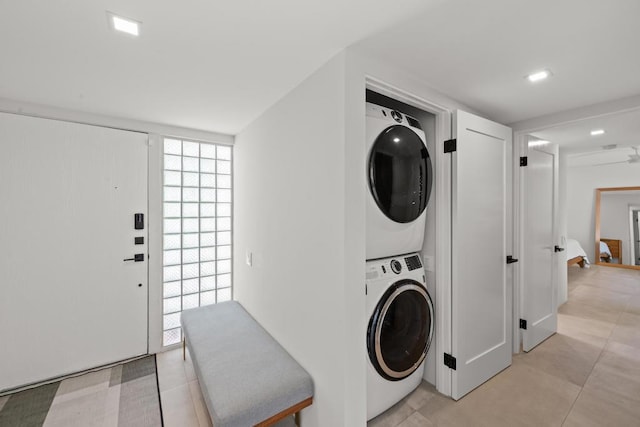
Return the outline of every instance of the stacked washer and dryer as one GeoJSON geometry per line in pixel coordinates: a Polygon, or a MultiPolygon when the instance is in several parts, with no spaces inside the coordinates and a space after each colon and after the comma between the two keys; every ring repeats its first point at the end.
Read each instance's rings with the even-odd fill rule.
{"type": "Polygon", "coordinates": [[[416,119],[401,112],[367,102],[366,133],[369,151],[367,169],[369,194],[367,198],[366,247],[366,277],[368,326],[366,333],[366,344],[368,356],[367,391],[367,420],[385,411],[414,390],[422,380],[425,360],[433,335],[433,303],[427,290],[425,272],[418,252],[422,249],[425,231],[425,213],[432,185],[432,169],[424,132],[416,119]]]}

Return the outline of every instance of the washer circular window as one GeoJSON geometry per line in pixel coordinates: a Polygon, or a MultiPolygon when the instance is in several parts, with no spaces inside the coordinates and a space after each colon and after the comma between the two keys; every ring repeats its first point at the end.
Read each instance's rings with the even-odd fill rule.
{"type": "Polygon", "coordinates": [[[372,364],[378,373],[387,380],[396,381],[404,379],[413,373],[423,361],[430,345],[433,329],[433,308],[431,300],[425,288],[419,283],[413,280],[405,279],[396,283],[388,289],[378,303],[370,320],[367,333],[367,350],[372,364]]]}
{"type": "Polygon", "coordinates": [[[394,125],[383,131],[377,138],[373,145],[369,160],[369,183],[372,194],[378,206],[385,215],[392,220],[399,223],[409,223],[418,218],[426,208],[431,189],[432,169],[429,154],[421,138],[408,127],[400,125],[394,125]]]}

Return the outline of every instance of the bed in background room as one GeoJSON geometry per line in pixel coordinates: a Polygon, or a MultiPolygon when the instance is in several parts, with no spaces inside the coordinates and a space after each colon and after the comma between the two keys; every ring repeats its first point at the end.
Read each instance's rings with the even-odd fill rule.
{"type": "Polygon", "coordinates": [[[589,263],[586,253],[577,240],[573,239],[567,238],[567,262],[568,266],[578,264],[581,268],[585,268],[589,263]]]}
{"type": "Polygon", "coordinates": [[[600,247],[599,254],[601,262],[622,264],[622,250],[621,240],[617,239],[612,239],[600,238],[600,247]]]}

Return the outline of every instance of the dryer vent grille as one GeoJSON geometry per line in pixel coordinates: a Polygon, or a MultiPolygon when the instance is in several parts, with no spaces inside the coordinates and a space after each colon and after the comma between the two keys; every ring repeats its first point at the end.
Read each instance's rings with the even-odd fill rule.
{"type": "Polygon", "coordinates": [[[415,255],[410,257],[406,257],[405,260],[407,267],[409,271],[417,269],[422,267],[419,256],[415,255]]]}

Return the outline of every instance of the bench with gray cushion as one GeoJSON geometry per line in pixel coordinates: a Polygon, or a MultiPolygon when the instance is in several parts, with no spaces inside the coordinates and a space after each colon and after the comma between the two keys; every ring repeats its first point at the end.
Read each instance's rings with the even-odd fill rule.
{"type": "Polygon", "coordinates": [[[295,414],[296,418],[300,410],[312,404],[313,382],[309,375],[284,349],[281,345],[262,328],[238,302],[230,301],[213,305],[187,310],[180,315],[185,341],[214,427],[240,427],[272,425],[280,420],[295,414]]]}

